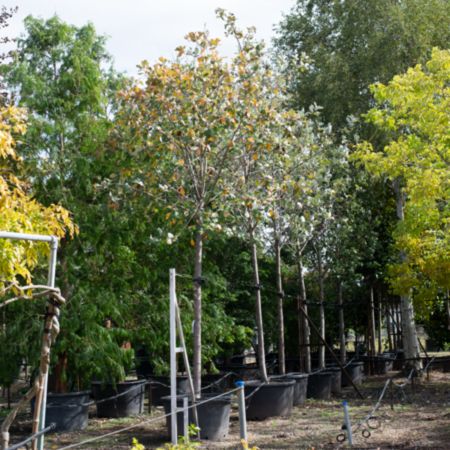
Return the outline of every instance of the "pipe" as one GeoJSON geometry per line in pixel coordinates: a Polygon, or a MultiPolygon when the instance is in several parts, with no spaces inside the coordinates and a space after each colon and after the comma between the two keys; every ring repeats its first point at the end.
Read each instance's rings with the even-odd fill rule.
{"type": "MultiPolygon", "coordinates": [[[[49,259],[48,284],[51,288],[55,288],[56,274],[56,268],[58,245],[58,239],[52,235],[50,240],[51,248],[49,259]]],[[[39,430],[40,431],[44,430],[46,419],[46,405],[47,401],[48,381],[48,370],[44,378],[44,385],[43,394],[42,405],[40,413],[39,430]]],[[[37,442],[37,446],[38,450],[44,450],[44,434],[39,436],[37,442]]]]}
{"type": "Polygon", "coordinates": [[[176,378],[177,374],[176,359],[176,354],[177,350],[176,345],[176,290],[175,286],[176,280],[176,274],[175,269],[170,269],[170,385],[171,407],[171,437],[172,445],[177,446],[178,442],[177,427],[177,397],[176,378]]]}
{"type": "MultiPolygon", "coordinates": [[[[43,235],[22,233],[14,232],[0,231],[0,238],[18,240],[25,240],[32,241],[47,242],[51,244],[51,249],[49,259],[48,282],[48,286],[54,288],[55,286],[57,254],[58,246],[58,237],[51,235],[43,235]]],[[[37,440],[37,446],[38,450],[43,450],[44,446],[44,435],[43,430],[45,429],[46,407],[48,379],[48,371],[44,377],[43,398],[40,413],[38,432],[41,433],[37,440]]]]}
{"type": "Polygon", "coordinates": [[[28,240],[33,241],[52,242],[56,240],[57,242],[57,238],[55,236],[20,233],[12,232],[0,231],[0,238],[12,239],[17,240],[28,240]]]}
{"type": "Polygon", "coordinates": [[[344,413],[344,420],[348,438],[349,445],[351,448],[353,444],[352,437],[352,431],[347,401],[343,401],[344,413]]]}

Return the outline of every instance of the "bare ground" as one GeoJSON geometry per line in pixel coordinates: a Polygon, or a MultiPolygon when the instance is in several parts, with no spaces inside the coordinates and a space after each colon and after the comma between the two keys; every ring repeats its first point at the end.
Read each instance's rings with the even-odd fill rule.
{"type": "MultiPolygon", "coordinates": [[[[390,394],[389,389],[381,405],[375,415],[378,419],[369,425],[380,425],[375,430],[364,426],[354,433],[354,448],[381,449],[414,449],[419,448],[450,449],[450,373],[432,371],[429,380],[425,377],[417,381],[414,386],[408,385],[403,389],[405,396],[398,387],[393,390],[394,410],[390,405],[390,394]],[[370,431],[370,437],[365,438],[361,435],[363,430],[370,431]]],[[[288,418],[274,418],[259,422],[248,422],[249,443],[262,449],[331,449],[346,448],[348,442],[341,443],[336,442],[337,435],[342,433],[343,415],[342,400],[346,399],[349,403],[351,420],[355,424],[369,414],[375,404],[388,376],[394,376],[398,385],[406,380],[397,373],[392,372],[388,375],[369,377],[360,388],[365,398],[360,400],[352,388],[345,388],[341,396],[330,401],[308,400],[306,405],[294,408],[293,414],[288,418]]],[[[81,432],[50,434],[46,439],[46,449],[56,449],[92,438],[103,436],[102,439],[76,447],[84,449],[130,449],[133,436],[148,449],[161,448],[168,439],[164,420],[151,423],[145,423],[164,414],[158,407],[152,413],[125,419],[96,419],[93,411],[87,429],[81,432]],[[129,426],[134,426],[133,429],[108,437],[104,435],[129,426]]],[[[237,409],[233,408],[229,437],[220,443],[211,443],[204,441],[199,448],[204,449],[233,449],[239,446],[239,426],[237,409]]],[[[30,433],[30,416],[24,413],[18,420],[11,431],[13,442],[20,441],[30,433]]]]}

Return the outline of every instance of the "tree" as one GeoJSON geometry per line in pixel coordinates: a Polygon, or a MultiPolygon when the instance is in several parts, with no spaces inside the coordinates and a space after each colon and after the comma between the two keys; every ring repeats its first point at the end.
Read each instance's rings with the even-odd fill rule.
{"type": "MultiPolygon", "coordinates": [[[[16,140],[15,136],[24,134],[26,130],[26,118],[24,110],[11,106],[0,108],[0,230],[26,233],[47,234],[62,237],[68,232],[73,235],[75,228],[71,221],[68,211],[58,205],[53,205],[46,207],[35,200],[31,193],[29,183],[23,180],[23,169],[22,162],[16,151],[16,140]]],[[[4,287],[6,283],[19,283],[23,280],[29,284],[32,277],[31,271],[36,267],[43,253],[47,253],[46,246],[0,239],[0,268],[2,275],[0,282],[0,289],[4,287]]]]}
{"type": "Polygon", "coordinates": [[[218,50],[219,40],[210,38],[207,32],[192,32],[187,35],[188,46],[177,47],[177,57],[173,62],[162,57],[153,67],[143,61],[141,69],[145,84],[138,83],[123,92],[122,99],[123,108],[119,120],[131,130],[130,149],[140,163],[134,169],[133,176],[139,178],[156,209],[164,210],[169,242],[187,233],[193,236],[192,243],[194,250],[194,382],[196,393],[200,394],[202,362],[202,295],[204,242],[207,234],[221,229],[220,216],[229,213],[228,192],[233,181],[235,160],[239,157],[237,150],[242,142],[250,139],[252,130],[247,111],[257,97],[249,77],[259,62],[253,53],[253,44],[244,34],[239,35],[230,29],[235,20],[234,16],[218,11],[230,34],[237,38],[240,48],[239,55],[230,62],[220,55],[218,50]]]}
{"type": "Polygon", "coordinates": [[[450,40],[450,3],[446,0],[380,0],[376,1],[354,0],[298,0],[290,13],[286,15],[280,24],[275,42],[277,49],[285,56],[288,63],[286,74],[289,78],[293,104],[299,108],[306,108],[313,104],[323,106],[323,121],[332,123],[335,128],[341,130],[347,126],[347,116],[357,117],[369,109],[372,102],[369,85],[376,82],[387,82],[396,74],[404,71],[409,67],[423,61],[428,57],[433,46],[447,47],[450,40]]]}
{"type": "Polygon", "coordinates": [[[450,77],[450,51],[434,49],[431,58],[424,66],[418,65],[401,75],[396,76],[386,86],[380,83],[371,86],[377,106],[369,111],[366,119],[390,134],[391,140],[379,153],[367,142],[360,145],[357,155],[372,174],[389,178],[396,194],[398,223],[394,233],[395,245],[399,253],[399,260],[391,265],[389,279],[394,292],[401,296],[405,351],[409,358],[417,358],[419,351],[414,325],[414,313],[411,294],[419,298],[424,295],[423,287],[425,283],[428,300],[433,300],[438,290],[449,290],[450,260],[449,222],[450,176],[449,163],[450,97],[449,83],[450,77]]]}
{"type": "MultiPolygon", "coordinates": [[[[26,171],[32,179],[36,198],[44,204],[58,203],[71,210],[80,232],[75,240],[62,242],[59,253],[58,284],[68,302],[61,320],[62,333],[55,347],[56,363],[54,370],[56,381],[52,388],[59,391],[87,385],[93,376],[119,378],[124,376],[124,364],[130,362],[130,352],[120,348],[126,332],[122,329],[126,319],[127,304],[122,300],[129,291],[130,272],[133,262],[133,255],[123,237],[128,235],[126,218],[115,210],[107,192],[100,191],[98,187],[115,168],[106,157],[105,150],[113,112],[112,95],[120,81],[113,72],[103,68],[110,62],[104,47],[104,38],[97,35],[91,24],[78,28],[65,23],[55,16],[47,20],[30,17],[25,18],[25,34],[17,42],[18,47],[11,62],[1,67],[6,84],[17,98],[18,103],[29,110],[28,127],[19,146],[26,171]],[[104,321],[110,317],[117,325],[108,331],[104,326],[104,321]],[[104,353],[105,357],[93,364],[93,354],[104,353]],[[121,282],[116,281],[119,271],[122,276],[121,282]],[[114,241],[108,238],[114,234],[114,241]]],[[[33,327],[27,327],[27,332],[34,333],[33,327]]]]}

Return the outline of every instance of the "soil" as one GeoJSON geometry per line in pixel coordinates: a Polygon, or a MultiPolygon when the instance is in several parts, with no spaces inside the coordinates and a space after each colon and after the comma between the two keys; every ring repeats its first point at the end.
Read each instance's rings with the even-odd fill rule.
{"type": "MultiPolygon", "coordinates": [[[[429,374],[429,379],[425,376],[408,384],[402,389],[396,385],[391,391],[388,389],[379,409],[374,413],[375,420],[369,421],[369,425],[378,427],[374,430],[364,425],[353,432],[353,448],[382,449],[450,449],[450,374],[432,370],[429,374]],[[362,431],[370,431],[370,437],[366,438],[362,436],[362,431]]],[[[350,387],[343,389],[342,394],[330,401],[309,400],[303,407],[295,407],[291,416],[287,418],[274,418],[259,422],[248,422],[248,435],[250,447],[255,446],[261,449],[329,449],[348,448],[348,441],[337,443],[337,436],[342,433],[343,419],[342,401],[347,399],[350,409],[350,416],[354,430],[356,424],[370,413],[375,404],[388,377],[393,377],[395,384],[399,385],[407,381],[399,372],[391,372],[387,375],[368,377],[360,388],[365,400],[360,400],[354,390],[350,387]]],[[[133,436],[148,449],[163,447],[168,440],[164,419],[146,423],[161,416],[163,412],[161,408],[154,409],[151,414],[143,414],[137,417],[118,419],[96,419],[94,407],[87,429],[81,432],[50,434],[46,436],[46,449],[56,449],[102,435],[102,439],[87,443],[78,447],[84,449],[130,449],[133,436]],[[134,428],[110,436],[105,434],[131,426],[134,428]]],[[[203,449],[236,449],[239,444],[239,422],[236,407],[233,407],[229,435],[226,440],[218,443],[203,441],[198,448],[203,449]]],[[[30,435],[31,425],[29,413],[23,413],[16,421],[11,430],[12,442],[17,442],[30,435]]],[[[4,400],[0,398],[0,406],[4,400]]]]}

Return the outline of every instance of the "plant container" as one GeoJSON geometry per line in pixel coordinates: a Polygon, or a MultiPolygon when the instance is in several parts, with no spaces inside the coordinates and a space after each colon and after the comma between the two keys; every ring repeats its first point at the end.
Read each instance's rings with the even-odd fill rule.
{"type": "MultiPolygon", "coordinates": [[[[362,384],[364,373],[364,361],[355,361],[346,365],[345,368],[346,371],[355,385],[359,385],[362,384]]],[[[342,371],[341,381],[342,383],[342,387],[346,387],[351,385],[351,384],[346,375],[344,371],[342,371]]]]}
{"type": "Polygon", "coordinates": [[[292,411],[294,396],[294,386],[296,383],[293,379],[283,380],[270,381],[267,385],[258,380],[254,380],[245,382],[245,392],[247,408],[247,420],[263,420],[269,417],[282,416],[290,416],[292,411]]]}
{"type": "Polygon", "coordinates": [[[331,397],[332,373],[328,372],[315,372],[309,374],[308,384],[307,391],[307,398],[313,398],[325,400],[329,400],[331,397]]]}
{"type": "MultiPolygon", "coordinates": [[[[152,406],[163,406],[162,397],[170,395],[170,376],[151,376],[149,380],[148,388],[149,398],[152,406]]],[[[184,376],[177,376],[177,394],[181,394],[180,395],[189,393],[189,384],[188,377],[184,376]]]]}
{"type": "Polygon", "coordinates": [[[295,381],[294,390],[293,406],[299,406],[304,404],[306,400],[307,389],[308,383],[309,373],[304,373],[293,372],[287,374],[286,377],[287,379],[291,379],[295,381]]]}
{"type": "Polygon", "coordinates": [[[341,382],[342,384],[341,368],[338,366],[329,366],[323,371],[325,372],[329,372],[332,374],[331,389],[331,393],[339,395],[341,392],[341,382]]]}
{"type": "MultiPolygon", "coordinates": [[[[88,416],[90,397],[90,391],[81,391],[79,392],[56,394],[58,393],[48,393],[47,398],[45,427],[53,423],[57,426],[51,431],[64,432],[84,430],[87,426],[88,422],[88,416]]],[[[34,398],[31,403],[32,413],[34,410],[34,398]]]]}
{"type": "MultiPolygon", "coordinates": [[[[364,363],[364,369],[365,373],[372,373],[378,375],[383,375],[387,373],[394,368],[394,362],[397,367],[397,362],[396,357],[385,354],[384,355],[372,356],[362,356],[361,359],[364,363]]],[[[403,367],[403,362],[402,362],[399,367],[403,367]]]]}
{"type": "Polygon", "coordinates": [[[143,413],[144,409],[144,404],[146,380],[136,380],[134,381],[128,381],[117,383],[115,385],[108,383],[105,384],[98,381],[92,382],[92,390],[93,396],[96,402],[97,412],[97,417],[112,418],[126,417],[143,413]],[[108,397],[118,397],[106,400],[108,397]]]}
{"type": "MultiPolygon", "coordinates": [[[[217,398],[213,398],[217,394],[202,394],[201,398],[196,401],[199,403],[209,399],[209,401],[196,407],[198,417],[200,432],[200,438],[207,440],[218,441],[228,437],[231,407],[231,396],[228,395],[217,398]]],[[[179,436],[183,435],[184,414],[182,410],[177,413],[177,432],[179,436]]],[[[162,403],[166,414],[170,414],[171,410],[171,396],[166,396],[162,398],[162,403]]],[[[188,396],[185,394],[177,396],[177,408],[183,408],[183,399],[188,396]]],[[[190,407],[188,419],[190,424],[195,424],[193,409],[190,407]]],[[[166,421],[169,437],[171,436],[171,418],[167,415],[166,421]]],[[[189,397],[187,405],[192,406],[192,401],[189,397]]]]}

